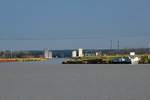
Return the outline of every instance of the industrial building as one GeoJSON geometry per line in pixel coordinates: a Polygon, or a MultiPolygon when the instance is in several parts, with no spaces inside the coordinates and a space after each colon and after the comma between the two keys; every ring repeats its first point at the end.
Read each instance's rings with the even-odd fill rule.
{"type": "Polygon", "coordinates": [[[52,57],[52,52],[47,49],[45,49],[44,52],[44,58],[49,59],[53,58],[52,57]]]}
{"type": "Polygon", "coordinates": [[[77,50],[72,51],[72,58],[77,57],[83,57],[84,56],[83,51],[83,50],[84,49],[80,48],[77,50]]]}
{"type": "Polygon", "coordinates": [[[78,57],[83,57],[84,55],[83,54],[83,50],[84,49],[80,48],[78,50],[78,57]]]}
{"type": "Polygon", "coordinates": [[[73,58],[77,57],[77,51],[72,51],[72,56],[73,58]]]}

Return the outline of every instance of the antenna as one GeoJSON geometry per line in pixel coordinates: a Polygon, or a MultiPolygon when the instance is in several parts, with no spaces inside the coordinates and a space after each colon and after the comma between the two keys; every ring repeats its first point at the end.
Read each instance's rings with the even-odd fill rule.
{"type": "Polygon", "coordinates": [[[13,53],[12,55],[13,51],[12,48],[10,52],[11,52],[11,59],[13,57],[13,53]]]}
{"type": "Polygon", "coordinates": [[[112,40],[110,40],[110,50],[112,50],[112,40]]]}
{"type": "Polygon", "coordinates": [[[120,41],[118,39],[117,43],[117,47],[118,51],[119,54],[120,45],[120,41]]]}
{"type": "Polygon", "coordinates": [[[149,41],[148,47],[148,51],[150,54],[150,43],[149,41]]]}

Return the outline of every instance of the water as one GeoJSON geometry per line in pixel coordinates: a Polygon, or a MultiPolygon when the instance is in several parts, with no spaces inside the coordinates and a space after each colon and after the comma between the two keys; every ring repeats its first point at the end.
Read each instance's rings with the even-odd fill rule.
{"type": "Polygon", "coordinates": [[[63,65],[42,64],[34,63],[36,64],[22,63],[7,64],[0,64],[0,100],[150,100],[150,69],[149,65],[101,65],[103,64],[97,65],[67,65],[61,64],[63,65]]]}
{"type": "Polygon", "coordinates": [[[46,64],[63,64],[61,63],[67,59],[65,58],[55,58],[51,59],[45,62],[41,62],[39,63],[46,64]]]}

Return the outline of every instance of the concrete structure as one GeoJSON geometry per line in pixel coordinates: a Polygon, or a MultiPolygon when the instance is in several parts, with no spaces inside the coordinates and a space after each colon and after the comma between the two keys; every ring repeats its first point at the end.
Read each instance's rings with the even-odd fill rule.
{"type": "Polygon", "coordinates": [[[44,51],[44,58],[48,58],[49,52],[48,48],[47,50],[46,48],[44,51]]]}
{"type": "Polygon", "coordinates": [[[77,57],[77,51],[72,51],[72,55],[73,59],[75,57],[77,57]]]}
{"type": "Polygon", "coordinates": [[[51,52],[47,49],[45,49],[44,52],[44,58],[48,59],[52,58],[52,52],[51,52]]]}
{"type": "Polygon", "coordinates": [[[79,48],[78,52],[78,56],[81,57],[83,57],[83,49],[81,48],[79,48]]]}

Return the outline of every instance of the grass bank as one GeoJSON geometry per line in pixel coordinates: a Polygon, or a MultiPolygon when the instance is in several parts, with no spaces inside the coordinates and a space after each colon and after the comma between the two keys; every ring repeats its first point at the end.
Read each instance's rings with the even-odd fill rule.
{"type": "Polygon", "coordinates": [[[0,62],[38,62],[47,61],[49,59],[41,58],[0,58],[0,62]]]}

